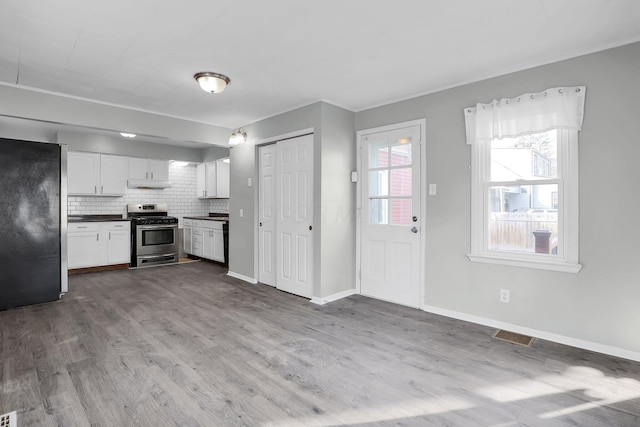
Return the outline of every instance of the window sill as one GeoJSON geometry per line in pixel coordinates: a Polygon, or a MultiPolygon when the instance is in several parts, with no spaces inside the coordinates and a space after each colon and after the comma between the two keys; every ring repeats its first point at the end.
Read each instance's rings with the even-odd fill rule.
{"type": "Polygon", "coordinates": [[[555,271],[570,273],[578,273],[581,269],[583,265],[563,262],[558,262],[542,260],[534,260],[521,258],[503,257],[494,255],[482,254],[468,254],[467,256],[472,262],[476,262],[494,264],[528,268],[555,271]]]}

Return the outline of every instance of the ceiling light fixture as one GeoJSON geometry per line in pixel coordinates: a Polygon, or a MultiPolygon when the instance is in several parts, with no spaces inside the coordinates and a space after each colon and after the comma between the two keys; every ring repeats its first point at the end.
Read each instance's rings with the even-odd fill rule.
{"type": "Polygon", "coordinates": [[[210,72],[199,72],[194,75],[194,79],[198,82],[200,86],[204,91],[212,93],[219,93],[223,91],[230,82],[230,79],[226,76],[221,74],[210,72]]]}
{"type": "Polygon", "coordinates": [[[172,160],[172,164],[177,167],[184,167],[189,165],[189,162],[183,161],[172,160]]]}
{"type": "Polygon", "coordinates": [[[135,138],[136,136],[137,135],[132,133],[120,132],[121,136],[125,138],[135,138]]]}
{"type": "Polygon", "coordinates": [[[236,146],[245,142],[247,138],[247,133],[241,128],[236,129],[238,130],[233,131],[229,139],[229,145],[232,146],[236,146]]]}

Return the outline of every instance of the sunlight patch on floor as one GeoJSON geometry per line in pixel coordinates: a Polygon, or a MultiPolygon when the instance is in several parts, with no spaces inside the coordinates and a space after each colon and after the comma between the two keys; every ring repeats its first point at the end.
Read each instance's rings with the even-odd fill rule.
{"type": "Polygon", "coordinates": [[[581,366],[570,366],[562,373],[537,377],[533,379],[494,385],[475,390],[480,395],[502,403],[515,402],[558,394],[571,394],[583,400],[592,400],[576,405],[547,412],[539,415],[540,418],[548,419],[563,416],[604,406],[610,406],[617,403],[640,398],[640,381],[628,378],[618,378],[606,375],[597,369],[581,366]]]}

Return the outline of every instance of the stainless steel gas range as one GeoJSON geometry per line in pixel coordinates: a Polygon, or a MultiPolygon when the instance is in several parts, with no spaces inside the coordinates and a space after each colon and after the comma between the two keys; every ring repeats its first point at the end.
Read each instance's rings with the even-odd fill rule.
{"type": "Polygon", "coordinates": [[[131,267],[139,267],[173,263],[177,263],[179,259],[178,232],[178,218],[167,216],[167,205],[161,204],[127,204],[127,216],[131,221],[131,267]]]}

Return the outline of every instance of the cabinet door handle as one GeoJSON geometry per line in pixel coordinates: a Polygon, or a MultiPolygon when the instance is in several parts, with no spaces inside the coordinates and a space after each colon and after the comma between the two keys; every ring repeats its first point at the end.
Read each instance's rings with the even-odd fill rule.
{"type": "Polygon", "coordinates": [[[154,174],[155,173],[151,172],[151,179],[154,179],[154,174]]]}
{"type": "Polygon", "coordinates": [[[101,186],[101,194],[104,194],[103,186],[101,186]]]}
{"type": "Polygon", "coordinates": [[[94,194],[97,194],[97,186],[94,186],[94,194]]]}
{"type": "Polygon", "coordinates": [[[147,179],[149,178],[149,174],[147,171],[145,177],[147,179]]]}
{"type": "Polygon", "coordinates": [[[85,229],[89,227],[85,226],[79,226],[76,228],[81,229],[85,229]]]}
{"type": "Polygon", "coordinates": [[[109,232],[109,240],[111,240],[111,232],[109,232]]]}
{"type": "Polygon", "coordinates": [[[99,233],[97,233],[96,236],[96,240],[99,241],[99,233]]]}

